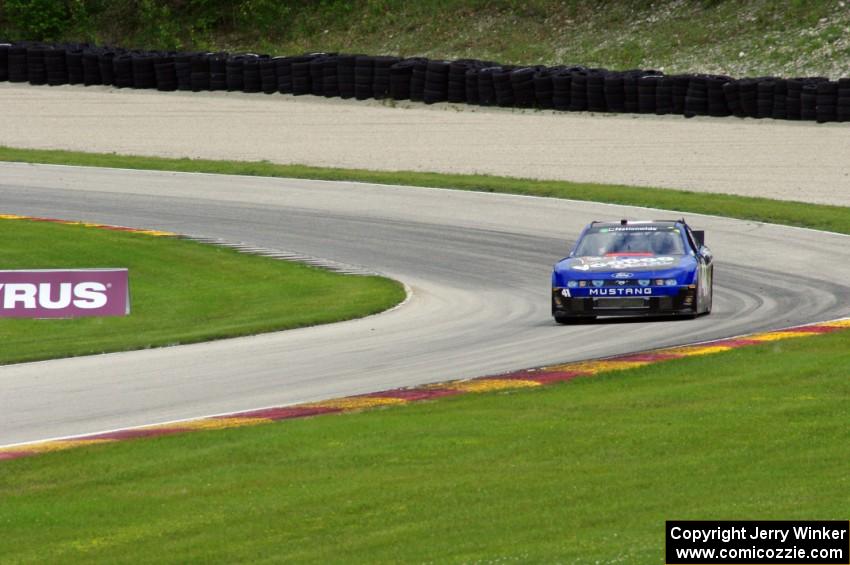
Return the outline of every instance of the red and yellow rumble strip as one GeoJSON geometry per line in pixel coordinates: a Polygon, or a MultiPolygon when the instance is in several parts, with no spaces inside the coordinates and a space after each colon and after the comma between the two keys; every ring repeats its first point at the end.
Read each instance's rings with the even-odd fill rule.
{"type": "Polygon", "coordinates": [[[158,237],[176,237],[178,234],[166,231],[143,229],[80,221],[73,221],[50,218],[9,214],[0,214],[0,220],[20,220],[55,223],[65,225],[72,225],[114,231],[118,231],[143,234],[158,237]]]}
{"type": "Polygon", "coordinates": [[[77,447],[102,444],[145,437],[154,437],[201,430],[214,430],[257,425],[283,420],[315,416],[323,414],[349,412],[387,406],[394,406],[460,394],[529,388],[604,373],[623,370],[690,356],[711,354],[767,342],[812,336],[850,328],[850,318],[696,344],[623,355],[604,359],[576,362],[466,380],[450,381],[413,388],[388,390],[369,394],[327,400],[285,407],[271,408],[180,422],[128,429],[68,439],[47,441],[0,448],[0,460],[13,459],[77,447]]]}

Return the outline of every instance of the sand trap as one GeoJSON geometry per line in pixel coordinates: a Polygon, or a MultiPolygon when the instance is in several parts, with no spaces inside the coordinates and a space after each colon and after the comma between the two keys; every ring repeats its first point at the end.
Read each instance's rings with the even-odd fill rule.
{"type": "Polygon", "coordinates": [[[389,104],[281,95],[230,93],[168,93],[71,86],[53,87],[0,83],[0,143],[8,146],[219,159],[254,160],[369,169],[456,172],[678,188],[850,206],[850,124],[825,124],[765,120],[605,115],[490,109],[442,104],[429,107],[412,103],[389,104]]]}

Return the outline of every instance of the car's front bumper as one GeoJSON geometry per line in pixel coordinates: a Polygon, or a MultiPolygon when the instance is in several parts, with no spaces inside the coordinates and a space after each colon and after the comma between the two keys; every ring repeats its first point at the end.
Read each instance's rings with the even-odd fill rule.
{"type": "Polygon", "coordinates": [[[573,317],[577,318],[603,316],[653,316],[676,315],[692,315],[697,313],[696,285],[682,285],[674,289],[666,288],[668,294],[655,296],[563,296],[564,289],[556,287],[552,289],[552,315],[558,317],[573,317]]]}

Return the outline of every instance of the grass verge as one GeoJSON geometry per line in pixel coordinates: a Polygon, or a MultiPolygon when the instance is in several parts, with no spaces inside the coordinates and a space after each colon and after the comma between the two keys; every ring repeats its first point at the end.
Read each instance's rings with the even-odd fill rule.
{"type": "Polygon", "coordinates": [[[779,75],[846,74],[850,53],[847,31],[850,14],[843,3],[832,0],[628,0],[597,2],[574,0],[325,0],[318,2],[277,2],[270,0],[132,0],[55,2],[10,1],[0,4],[0,36],[95,42],[164,50],[217,51],[222,49],[280,54],[322,51],[381,54],[426,55],[436,59],[472,57],[519,64],[578,64],[614,68],[660,68],[669,72],[707,72],[754,76],[779,75]]]}
{"type": "Polygon", "coordinates": [[[344,276],[303,265],[243,254],[223,248],[183,240],[22,220],[0,220],[0,238],[4,243],[0,259],[0,269],[127,267],[130,273],[132,314],[126,317],[44,320],[0,318],[0,364],[188,343],[331,322],[359,317],[389,308],[404,298],[404,290],[397,282],[379,277],[344,276]]]}
{"type": "Polygon", "coordinates": [[[88,448],[5,462],[0,477],[0,555],[12,562],[138,561],[161,562],[227,561],[350,562],[609,562],[654,563],[662,561],[665,519],[845,519],[850,497],[847,487],[850,331],[771,343],[708,356],[693,357],[532,390],[464,396],[428,403],[215,432],[206,432],[88,448]]]}
{"type": "Polygon", "coordinates": [[[378,171],[275,164],[265,161],[253,162],[134,156],[54,150],[20,149],[0,146],[0,161],[188,172],[365,182],[528,195],[612,203],[724,216],[741,219],[790,225],[850,234],[850,208],[844,207],[723,194],[711,194],[669,189],[526,179],[483,175],[469,175],[396,171],[378,171]]]}

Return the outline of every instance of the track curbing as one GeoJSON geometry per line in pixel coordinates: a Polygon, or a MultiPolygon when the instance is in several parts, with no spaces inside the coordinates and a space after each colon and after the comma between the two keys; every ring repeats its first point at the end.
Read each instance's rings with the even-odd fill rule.
{"type": "Polygon", "coordinates": [[[688,345],[631,353],[607,358],[540,367],[462,380],[447,381],[415,387],[393,389],[364,394],[293,405],[238,412],[171,423],[144,426],[68,438],[50,440],[0,447],[0,461],[16,459],[73,448],[107,444],[147,437],[157,437],[199,431],[217,430],[266,424],[278,421],[334,414],[358,412],[385,407],[394,407],[451,396],[500,391],[512,391],[545,386],[578,378],[586,378],[699,355],[710,355],[745,347],[783,340],[805,338],[850,329],[850,317],[834,320],[688,345]]]}

